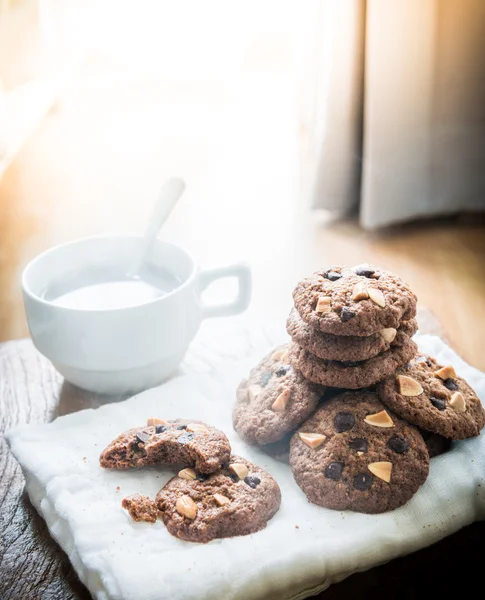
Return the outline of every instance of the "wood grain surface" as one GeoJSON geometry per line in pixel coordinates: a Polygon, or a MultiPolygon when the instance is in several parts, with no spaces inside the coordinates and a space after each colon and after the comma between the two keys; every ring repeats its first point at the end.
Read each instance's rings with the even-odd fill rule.
{"type": "MultiPolygon", "coordinates": [[[[102,397],[86,393],[62,381],[49,362],[36,351],[29,339],[2,343],[0,347],[0,600],[85,600],[90,598],[89,592],[79,581],[66,556],[49,534],[44,522],[32,507],[24,490],[24,479],[20,469],[8,448],[2,432],[18,424],[47,422],[60,415],[122,399],[102,397]]],[[[480,569],[470,568],[481,555],[473,550],[481,543],[485,530],[484,523],[477,523],[429,548],[361,574],[357,574],[321,593],[318,597],[333,600],[348,598],[416,598],[428,593],[427,590],[440,591],[440,598],[445,598],[453,583],[459,584],[463,591],[476,584],[481,576],[480,569]]],[[[426,312],[421,314],[421,330],[436,332],[438,325],[433,316],[426,312]]]]}

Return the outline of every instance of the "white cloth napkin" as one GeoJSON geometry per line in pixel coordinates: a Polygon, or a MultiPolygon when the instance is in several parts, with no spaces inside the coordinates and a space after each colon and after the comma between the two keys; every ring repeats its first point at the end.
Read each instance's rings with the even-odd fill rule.
{"type": "MultiPolygon", "coordinates": [[[[428,545],[485,516],[485,436],[454,444],[450,452],[432,460],[429,479],[409,503],[396,511],[377,515],[332,511],[310,504],[295,483],[289,467],[244,444],[232,429],[231,412],[236,384],[273,344],[282,341],[282,333],[243,330],[231,337],[226,332],[199,339],[186,362],[186,374],[123,402],[64,416],[47,425],[18,427],[6,434],[12,450],[22,466],[30,499],[46,522],[53,537],[67,553],[80,578],[96,599],[157,600],[242,600],[265,598],[305,598],[357,571],[366,569],[428,545]],[[98,466],[99,452],[121,431],[143,423],[150,415],[164,418],[191,417],[209,422],[226,431],[234,450],[268,470],[277,479],[282,491],[282,507],[264,530],[249,536],[214,541],[206,545],[182,542],[170,535],[160,521],[153,525],[133,522],[119,504],[124,496],[139,492],[153,497],[173,473],[161,467],[129,472],[105,471],[98,466]]],[[[437,337],[417,336],[420,349],[437,357],[440,362],[454,365],[458,373],[469,381],[483,401],[485,397],[485,375],[465,363],[437,337]]]]}

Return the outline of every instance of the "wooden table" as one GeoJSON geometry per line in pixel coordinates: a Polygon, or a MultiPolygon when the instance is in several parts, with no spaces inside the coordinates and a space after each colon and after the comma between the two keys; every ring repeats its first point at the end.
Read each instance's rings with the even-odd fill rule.
{"type": "MultiPolygon", "coordinates": [[[[62,381],[49,362],[36,351],[30,340],[4,342],[0,347],[0,600],[78,600],[90,598],[89,592],[78,579],[65,554],[51,538],[44,522],[32,507],[24,490],[24,479],[19,466],[10,453],[3,435],[4,431],[19,423],[44,423],[64,414],[105,403],[105,398],[86,393],[62,381]]],[[[482,550],[485,537],[485,523],[475,523],[431,547],[360,574],[354,575],[317,596],[326,600],[350,598],[420,598],[432,594],[440,599],[450,597],[450,590],[457,587],[462,595],[475,586],[483,584],[480,564],[485,558],[482,550]]],[[[438,331],[437,323],[428,313],[420,318],[421,329],[438,331]]]]}

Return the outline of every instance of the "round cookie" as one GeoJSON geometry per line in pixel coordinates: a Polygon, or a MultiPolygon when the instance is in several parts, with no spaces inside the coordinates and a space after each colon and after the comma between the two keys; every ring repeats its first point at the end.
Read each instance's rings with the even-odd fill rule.
{"type": "Polygon", "coordinates": [[[427,448],[417,429],[390,412],[380,403],[376,394],[368,391],[343,393],[324,404],[299,429],[292,439],[290,449],[290,463],[295,480],[311,502],[329,508],[339,510],[351,510],[366,513],[379,513],[394,509],[406,503],[425,481],[429,470],[429,460],[427,448]]]}
{"type": "Polygon", "coordinates": [[[453,367],[440,365],[434,358],[420,355],[378,385],[377,390],[382,402],[408,421],[422,428],[451,439],[462,439],[477,436],[485,424],[485,412],[481,402],[472,388],[461,378],[456,375],[453,367]]]}
{"type": "Polygon", "coordinates": [[[247,443],[257,445],[273,443],[281,439],[285,434],[294,429],[314,411],[320,398],[324,392],[323,388],[308,381],[288,363],[287,357],[288,343],[273,350],[250,372],[249,378],[240,384],[236,393],[236,403],[233,410],[233,427],[247,443]]]}
{"type": "Polygon", "coordinates": [[[397,368],[405,364],[414,357],[417,351],[417,345],[410,338],[400,346],[396,346],[377,356],[368,360],[355,362],[351,361],[343,362],[320,359],[313,354],[294,343],[290,346],[289,357],[290,363],[306,378],[312,382],[331,387],[353,389],[368,387],[374,384],[395,372],[397,368]]]}
{"type": "Polygon", "coordinates": [[[445,453],[450,449],[452,444],[452,440],[444,437],[438,434],[422,429],[418,427],[419,432],[422,436],[424,440],[427,447],[430,459],[445,453]]]}
{"type": "Polygon", "coordinates": [[[380,333],[375,333],[369,336],[339,336],[325,333],[313,328],[300,317],[297,311],[293,308],[287,320],[287,332],[296,343],[318,357],[323,359],[341,361],[358,361],[370,359],[393,347],[401,345],[416,333],[418,328],[416,319],[401,322],[399,329],[387,329],[380,333]]]}
{"type": "Polygon", "coordinates": [[[302,319],[313,327],[327,333],[343,336],[368,336],[387,328],[399,328],[401,321],[409,321],[415,317],[417,298],[406,283],[393,274],[373,266],[361,265],[351,268],[340,266],[316,272],[311,276],[300,281],[293,291],[294,304],[302,319]]]}
{"type": "Polygon", "coordinates": [[[213,539],[251,534],[263,529],[279,508],[281,500],[281,493],[278,485],[271,475],[243,458],[232,455],[229,466],[207,477],[201,476],[193,471],[187,475],[186,469],[167,482],[157,495],[156,502],[162,518],[169,532],[176,537],[188,541],[206,543],[213,539]]]}

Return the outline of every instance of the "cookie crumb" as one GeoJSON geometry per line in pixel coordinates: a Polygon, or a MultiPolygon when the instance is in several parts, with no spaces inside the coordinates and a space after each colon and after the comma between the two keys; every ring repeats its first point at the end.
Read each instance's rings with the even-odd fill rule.
{"type": "Polygon", "coordinates": [[[143,521],[151,523],[155,523],[158,516],[158,510],[155,502],[147,496],[138,494],[124,498],[121,504],[123,508],[127,510],[133,520],[137,522],[143,521]]]}

